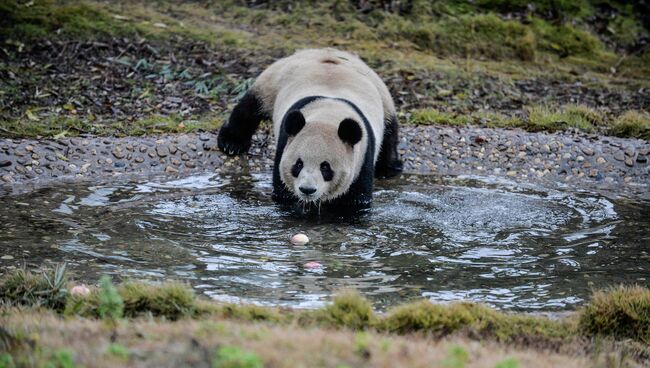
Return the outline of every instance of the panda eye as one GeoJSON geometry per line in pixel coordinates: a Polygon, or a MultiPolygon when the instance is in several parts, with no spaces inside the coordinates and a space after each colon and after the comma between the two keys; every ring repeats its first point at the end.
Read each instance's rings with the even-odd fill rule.
{"type": "Polygon", "coordinates": [[[303,167],[303,161],[299,158],[296,162],[292,167],[291,172],[293,176],[297,178],[299,175],[303,167]]]}
{"type": "Polygon", "coordinates": [[[320,170],[325,181],[330,181],[333,179],[334,173],[330,165],[327,161],[323,161],[320,166],[320,170]]]}

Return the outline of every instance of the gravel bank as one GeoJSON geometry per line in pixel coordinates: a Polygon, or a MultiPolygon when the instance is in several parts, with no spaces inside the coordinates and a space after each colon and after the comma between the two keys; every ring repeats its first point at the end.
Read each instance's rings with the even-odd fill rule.
{"type": "MultiPolygon", "coordinates": [[[[570,132],[558,134],[532,133],[516,129],[462,128],[434,126],[403,126],[400,150],[404,159],[406,172],[412,173],[446,175],[475,175],[504,177],[521,181],[608,191],[635,197],[650,198],[650,142],[636,139],[626,139],[570,132]]],[[[104,180],[134,178],[161,175],[175,177],[203,171],[232,172],[270,172],[272,167],[273,147],[268,133],[262,131],[254,137],[254,144],[248,156],[229,158],[217,150],[215,133],[169,135],[154,137],[136,137],[116,138],[94,137],[67,138],[58,140],[0,139],[0,186],[3,192],[21,192],[56,183],[72,180],[104,180]]]]}

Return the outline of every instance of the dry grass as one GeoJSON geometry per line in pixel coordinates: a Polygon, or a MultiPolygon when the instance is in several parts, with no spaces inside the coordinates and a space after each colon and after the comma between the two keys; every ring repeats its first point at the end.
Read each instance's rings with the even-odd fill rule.
{"type": "Polygon", "coordinates": [[[68,353],[76,366],[113,367],[128,365],[135,367],[145,366],[166,367],[189,366],[228,366],[217,362],[225,357],[240,363],[230,367],[256,367],[241,363],[247,353],[249,362],[257,360],[250,357],[255,356],[267,367],[490,367],[494,367],[506,360],[521,367],[590,367],[595,362],[586,356],[576,356],[528,349],[510,348],[490,342],[477,342],[458,336],[436,341],[420,336],[398,336],[372,332],[360,334],[349,330],[330,330],[319,328],[302,328],[254,323],[240,323],[221,319],[189,320],[163,323],[154,320],[138,319],[118,324],[114,330],[101,321],[81,318],[63,319],[52,313],[13,309],[4,311],[0,321],[13,336],[20,336],[24,347],[12,353],[12,360],[19,365],[30,362],[36,365],[57,361],[68,353]],[[466,356],[466,363],[457,366],[458,356],[466,356]]]}
{"type": "Polygon", "coordinates": [[[417,366],[429,360],[445,365],[438,349],[427,345],[432,337],[446,351],[453,341],[461,341],[466,351],[448,359],[459,364],[479,365],[481,361],[504,359],[509,348],[523,361],[533,362],[543,356],[584,367],[587,354],[591,363],[614,356],[622,363],[650,362],[649,336],[650,326],[650,290],[641,287],[619,288],[596,293],[592,301],[574,315],[558,320],[521,314],[505,313],[474,303],[433,304],[425,300],[397,307],[385,314],[376,314],[367,300],[353,292],[340,293],[330,305],[318,310],[306,311],[217,303],[199,299],[188,286],[173,282],[155,285],[130,281],[114,287],[108,278],[103,278],[99,288],[91,287],[88,295],[70,295],[71,286],[62,268],[57,272],[32,273],[22,270],[6,275],[0,282],[0,336],[0,348],[11,351],[11,355],[0,355],[0,359],[39,362],[53,360],[61,367],[69,362],[85,363],[102,354],[110,355],[109,366],[126,361],[153,366],[163,361],[170,365],[183,365],[194,360],[208,364],[216,359],[221,365],[250,363],[255,368],[260,360],[273,366],[286,366],[291,359],[309,366],[310,359],[318,359],[317,366],[336,366],[342,364],[357,366],[383,366],[396,359],[410,366],[417,366]],[[404,355],[404,341],[422,343],[422,350],[404,355]],[[174,343],[174,335],[181,335],[181,343],[174,343]],[[562,354],[582,356],[570,359],[562,354]]]}

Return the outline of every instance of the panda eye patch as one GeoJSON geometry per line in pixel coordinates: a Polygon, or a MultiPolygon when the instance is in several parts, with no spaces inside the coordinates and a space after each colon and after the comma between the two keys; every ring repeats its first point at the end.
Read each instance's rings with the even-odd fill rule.
{"type": "Polygon", "coordinates": [[[303,161],[299,158],[296,162],[292,167],[291,170],[291,174],[295,177],[297,178],[299,175],[303,167],[303,161]]]}
{"type": "Polygon", "coordinates": [[[320,166],[320,170],[325,181],[330,181],[333,179],[334,173],[330,165],[327,161],[323,161],[320,166]]]}

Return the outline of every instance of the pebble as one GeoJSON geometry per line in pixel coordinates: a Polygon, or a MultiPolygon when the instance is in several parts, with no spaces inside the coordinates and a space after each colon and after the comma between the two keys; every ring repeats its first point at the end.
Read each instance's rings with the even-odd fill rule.
{"type": "Polygon", "coordinates": [[[4,256],[0,257],[0,259],[5,260],[13,260],[14,258],[13,256],[9,255],[2,255],[4,256]]]}
{"type": "Polygon", "coordinates": [[[179,170],[171,166],[166,166],[165,168],[165,172],[170,173],[178,173],[179,171],[179,170]]]}
{"type": "Polygon", "coordinates": [[[304,245],[308,243],[309,242],[309,238],[304,234],[300,233],[293,235],[290,240],[292,244],[297,245],[304,245]]]}
{"type": "Polygon", "coordinates": [[[157,146],[156,149],[156,153],[161,157],[165,157],[169,155],[169,149],[165,146],[157,146]]]}
{"type": "Polygon", "coordinates": [[[12,162],[8,160],[3,160],[1,161],[0,162],[0,167],[7,167],[12,165],[12,162]]]}
{"type": "Polygon", "coordinates": [[[319,263],[314,261],[310,261],[312,262],[308,262],[303,266],[307,269],[318,269],[323,267],[322,264],[319,263]]]}
{"type": "Polygon", "coordinates": [[[89,288],[87,286],[83,285],[76,285],[70,289],[70,294],[76,296],[86,296],[90,294],[91,292],[89,288]]]}

